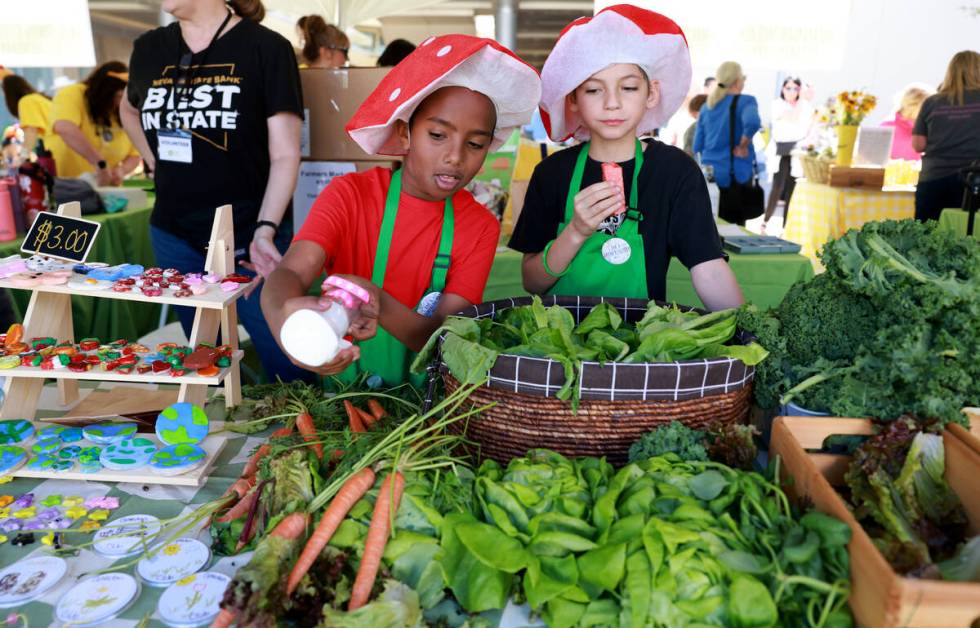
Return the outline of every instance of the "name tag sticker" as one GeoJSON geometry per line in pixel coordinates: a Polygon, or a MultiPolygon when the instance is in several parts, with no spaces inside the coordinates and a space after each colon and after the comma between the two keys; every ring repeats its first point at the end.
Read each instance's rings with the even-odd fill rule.
{"type": "Polygon", "coordinates": [[[159,160],[166,161],[184,163],[192,163],[193,158],[192,151],[192,136],[188,131],[182,130],[164,130],[162,129],[157,131],[159,160]]]}

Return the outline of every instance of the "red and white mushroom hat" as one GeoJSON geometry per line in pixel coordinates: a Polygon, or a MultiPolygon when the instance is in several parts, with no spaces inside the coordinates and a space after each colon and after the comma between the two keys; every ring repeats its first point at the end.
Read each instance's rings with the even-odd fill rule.
{"type": "Polygon", "coordinates": [[[640,66],[651,80],[659,80],[661,93],[660,103],[645,114],[638,129],[638,133],[646,133],[664,125],[682,104],[691,86],[692,70],[687,42],[682,30],[674,21],[658,13],[630,5],[613,5],[593,16],[580,18],[568,25],[561,33],[542,70],[542,118],[552,140],[562,141],[573,136],[585,141],[591,136],[578,114],[570,110],[567,96],[592,75],[613,64],[630,63],[640,66]]]}
{"type": "Polygon", "coordinates": [[[407,122],[420,103],[429,95],[442,87],[459,86],[484,94],[494,103],[497,120],[491,150],[498,148],[509,136],[514,128],[528,123],[540,100],[541,84],[537,71],[505,47],[492,40],[466,35],[454,34],[429,38],[387,74],[346,125],[347,134],[368,154],[401,155],[405,153],[394,134],[394,122],[400,119],[407,122]]]}

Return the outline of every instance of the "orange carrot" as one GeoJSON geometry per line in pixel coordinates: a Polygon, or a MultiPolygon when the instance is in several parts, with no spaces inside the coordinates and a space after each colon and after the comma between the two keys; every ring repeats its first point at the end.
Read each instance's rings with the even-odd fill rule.
{"type": "Polygon", "coordinates": [[[376,421],[373,415],[365,411],[355,407],[355,410],[358,414],[361,420],[362,424],[366,430],[370,430],[373,426],[376,421]]]}
{"type": "MultiPolygon", "coordinates": [[[[253,476],[257,473],[260,462],[271,450],[271,445],[267,443],[260,446],[252,456],[246,465],[242,473],[241,477],[253,476]]],[[[289,436],[292,432],[292,426],[280,428],[271,433],[269,438],[279,438],[289,436]]]]}
{"type": "MultiPolygon", "coordinates": [[[[317,432],[311,415],[308,412],[304,411],[297,414],[296,423],[297,428],[302,435],[305,442],[315,441],[318,439],[317,432]]],[[[323,447],[321,443],[317,442],[312,442],[311,446],[316,454],[318,459],[322,460],[323,456],[323,447]]]]}
{"type": "Polygon", "coordinates": [[[223,496],[227,496],[233,493],[237,494],[238,498],[243,499],[252,486],[246,477],[242,477],[237,480],[228,488],[223,496]]]}
{"type": "Polygon", "coordinates": [[[234,622],[236,618],[236,614],[232,611],[228,609],[222,609],[211,625],[211,628],[229,628],[234,622]]]}
{"type": "Polygon", "coordinates": [[[349,427],[352,432],[358,433],[366,431],[362,421],[357,411],[357,410],[349,400],[344,400],[344,406],[349,419],[349,427]]]}
{"type": "Polygon", "coordinates": [[[404,488],[405,482],[403,475],[397,470],[386,477],[379,491],[367,535],[363,554],[353,587],[348,610],[353,611],[367,603],[376,579],[384,549],[390,532],[391,519],[397,511],[404,488]]]}
{"type": "Polygon", "coordinates": [[[228,522],[238,518],[246,514],[250,509],[252,505],[258,498],[258,490],[254,489],[248,492],[244,498],[242,498],[224,514],[216,520],[219,522],[228,522]]]}
{"type": "Polygon", "coordinates": [[[282,519],[270,534],[270,536],[291,540],[298,538],[304,531],[308,523],[308,516],[306,513],[294,512],[282,519]]]}
{"type": "Polygon", "coordinates": [[[303,577],[309,570],[340,525],[349,511],[373,485],[375,480],[375,473],[369,468],[365,468],[350,477],[340,489],[322,516],[316,529],[310,537],[292,570],[287,581],[287,596],[291,595],[303,577]]]}
{"type": "Polygon", "coordinates": [[[388,415],[381,403],[374,399],[369,399],[367,402],[368,407],[375,421],[381,420],[383,418],[388,415]]]}

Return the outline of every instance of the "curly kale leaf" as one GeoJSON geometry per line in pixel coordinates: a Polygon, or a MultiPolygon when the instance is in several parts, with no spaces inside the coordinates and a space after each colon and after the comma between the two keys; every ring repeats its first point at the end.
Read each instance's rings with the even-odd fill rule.
{"type": "Polygon", "coordinates": [[[630,447],[629,458],[630,462],[637,462],[668,453],[675,453],[683,460],[705,461],[709,460],[707,451],[704,446],[705,432],[687,427],[676,421],[672,421],[669,425],[660,427],[644,435],[630,447]]]}

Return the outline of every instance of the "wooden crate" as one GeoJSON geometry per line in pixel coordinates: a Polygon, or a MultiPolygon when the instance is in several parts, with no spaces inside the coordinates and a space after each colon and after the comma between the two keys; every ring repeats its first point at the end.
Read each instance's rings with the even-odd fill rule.
{"type": "Polygon", "coordinates": [[[831,165],[829,175],[829,186],[834,187],[847,187],[878,190],[882,189],[884,182],[885,169],[880,167],[858,166],[847,167],[831,165]]]}
{"type": "MultiPolygon", "coordinates": [[[[859,625],[873,628],[893,626],[943,628],[967,627],[980,618],[980,584],[910,579],[896,574],[853,515],[832,485],[842,485],[849,461],[847,456],[806,452],[821,448],[826,437],[832,435],[866,435],[871,433],[871,424],[868,420],[814,417],[777,417],[773,426],[770,455],[780,455],[783,474],[794,479],[786,488],[790,496],[809,499],[816,509],[845,521],[851,527],[853,535],[849,546],[852,582],[851,608],[859,625]]],[[[947,481],[964,503],[969,521],[968,535],[980,534],[980,453],[974,450],[963,440],[948,430],[944,435],[947,481]]]]}

